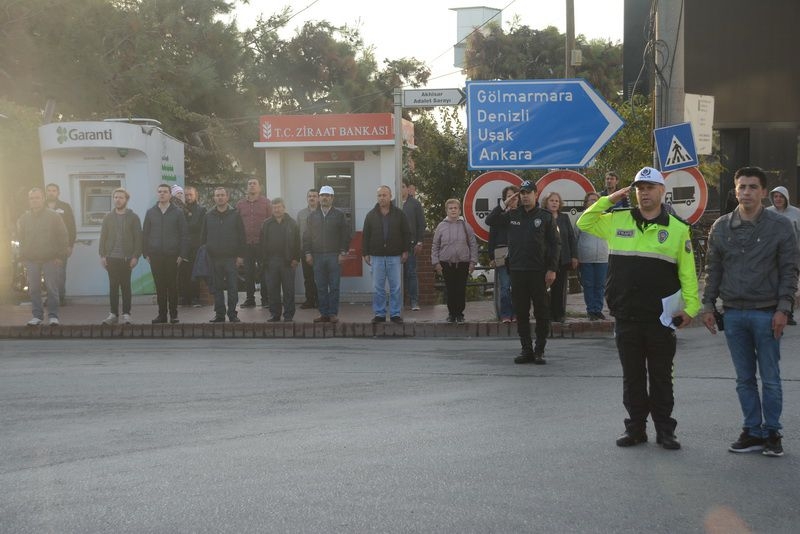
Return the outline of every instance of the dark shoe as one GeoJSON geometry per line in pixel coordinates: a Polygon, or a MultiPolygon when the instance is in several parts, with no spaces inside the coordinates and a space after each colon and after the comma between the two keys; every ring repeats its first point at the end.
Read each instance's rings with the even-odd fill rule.
{"type": "Polygon", "coordinates": [[[534,359],[533,363],[537,365],[542,365],[546,364],[546,361],[543,355],[544,354],[544,350],[543,349],[535,348],[534,351],[534,359]]]}
{"type": "Polygon", "coordinates": [[[224,323],[225,321],[225,316],[218,316],[220,315],[216,316],[210,320],[210,323],[224,323]]]}
{"type": "Polygon", "coordinates": [[[446,319],[446,322],[449,323],[454,323],[455,321],[455,317],[451,315],[448,315],[446,319]]]}
{"type": "Polygon", "coordinates": [[[163,316],[158,316],[150,322],[153,324],[164,324],[168,322],[167,318],[163,316]]]}
{"type": "Polygon", "coordinates": [[[176,317],[172,317],[169,322],[171,323],[169,324],[176,324],[180,322],[178,318],[176,317]]]}
{"type": "Polygon", "coordinates": [[[552,322],[556,322],[561,323],[565,322],[565,317],[563,316],[558,316],[560,317],[555,317],[551,319],[552,322]]]}
{"type": "Polygon", "coordinates": [[[371,321],[373,324],[382,323],[386,322],[386,318],[383,316],[374,316],[371,321]]]}
{"type": "Polygon", "coordinates": [[[601,312],[596,312],[596,317],[600,320],[605,320],[607,319],[605,315],[601,312]]]}
{"type": "Polygon", "coordinates": [[[235,315],[231,316],[230,315],[228,319],[230,323],[241,323],[241,320],[235,315]]]}
{"type": "Polygon", "coordinates": [[[293,317],[290,317],[284,316],[284,320],[282,320],[286,323],[290,323],[293,322],[293,317]]]}
{"type": "Polygon", "coordinates": [[[301,309],[312,309],[317,307],[312,303],[307,301],[303,303],[300,306],[301,309]]]}
{"type": "Polygon", "coordinates": [[[402,317],[398,316],[394,316],[390,318],[391,322],[398,324],[402,324],[404,321],[402,317]]]}
{"type": "Polygon", "coordinates": [[[797,324],[796,320],[794,319],[793,315],[790,315],[787,321],[787,325],[796,326],[797,324]]]}
{"type": "Polygon", "coordinates": [[[252,308],[256,307],[256,304],[254,299],[246,299],[244,303],[239,307],[244,308],[252,308]]]}
{"type": "Polygon", "coordinates": [[[664,449],[671,450],[677,450],[681,448],[681,444],[680,443],[672,432],[663,432],[657,434],[656,443],[661,445],[664,449]]]}
{"type": "Polygon", "coordinates": [[[262,300],[261,305],[262,308],[267,309],[269,308],[269,303],[262,300]]]}
{"type": "Polygon", "coordinates": [[[648,442],[647,434],[643,431],[639,432],[631,431],[626,430],[623,434],[618,437],[615,444],[619,447],[627,447],[634,446],[638,444],[648,442]]]}
{"type": "Polygon", "coordinates": [[[456,323],[461,323],[465,322],[465,318],[463,314],[459,315],[456,315],[454,319],[456,323]]]}
{"type": "Polygon", "coordinates": [[[314,318],[313,321],[315,323],[321,323],[328,322],[330,321],[328,316],[322,316],[321,314],[321,316],[314,318]]]}
{"type": "Polygon", "coordinates": [[[515,364],[523,364],[534,363],[535,357],[532,347],[523,347],[520,353],[520,355],[515,358],[514,361],[515,364]]]}
{"type": "Polygon", "coordinates": [[[766,456],[775,457],[781,457],[784,453],[782,445],[782,436],[780,432],[774,431],[770,431],[763,450],[762,454],[766,456]]]}
{"type": "Polygon", "coordinates": [[[600,319],[596,312],[588,312],[587,315],[588,319],[591,321],[599,320],[600,319]]]}
{"type": "Polygon", "coordinates": [[[764,438],[751,436],[747,428],[743,428],[739,438],[729,446],[728,451],[736,453],[741,453],[762,451],[765,447],[765,442],[764,438]]]}
{"type": "Polygon", "coordinates": [[[329,316],[328,317],[328,322],[334,323],[338,323],[339,320],[337,315],[331,315],[329,316]]]}
{"type": "Polygon", "coordinates": [[[281,320],[279,316],[273,316],[268,319],[268,322],[280,322],[281,320]]]}

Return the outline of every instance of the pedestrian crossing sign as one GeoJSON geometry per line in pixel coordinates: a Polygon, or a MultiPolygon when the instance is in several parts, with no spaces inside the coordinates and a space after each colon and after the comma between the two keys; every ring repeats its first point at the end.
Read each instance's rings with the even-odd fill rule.
{"type": "Polygon", "coordinates": [[[668,172],[685,168],[699,166],[691,124],[688,122],[655,129],[654,133],[657,151],[662,172],[668,172]]]}

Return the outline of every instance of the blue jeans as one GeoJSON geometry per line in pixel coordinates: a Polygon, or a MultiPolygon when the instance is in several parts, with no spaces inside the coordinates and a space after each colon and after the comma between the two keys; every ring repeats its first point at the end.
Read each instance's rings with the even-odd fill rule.
{"type": "Polygon", "coordinates": [[[224,292],[227,288],[227,316],[231,318],[239,316],[236,310],[238,303],[238,271],[235,258],[211,258],[214,276],[214,309],[216,317],[221,317],[226,315],[226,302],[224,292]]]}
{"type": "Polygon", "coordinates": [[[773,311],[730,309],[726,307],[724,317],[724,331],[737,377],[736,388],[744,418],[744,426],[753,437],[767,437],[769,431],[776,431],[782,428],[779,421],[782,410],[782,391],[779,366],[780,354],[780,340],[775,339],[772,330],[773,311]],[[756,373],[757,369],[761,378],[762,386],[762,396],[759,395],[756,373]]]}
{"type": "Polygon", "coordinates": [[[584,298],[587,313],[602,313],[604,302],[604,293],[606,278],[608,267],[608,263],[581,263],[579,267],[584,294],[584,298]]]}
{"type": "Polygon", "coordinates": [[[500,319],[511,319],[514,315],[511,294],[511,278],[507,266],[496,267],[497,285],[499,289],[499,313],[500,319]]]}
{"type": "Polygon", "coordinates": [[[389,309],[390,317],[399,317],[401,314],[402,303],[401,282],[401,275],[402,267],[401,256],[371,256],[372,265],[371,266],[373,277],[373,312],[375,316],[381,317],[385,317],[386,313],[386,285],[388,280],[389,292],[389,309]]]}
{"type": "Polygon", "coordinates": [[[406,293],[408,294],[411,306],[418,305],[419,295],[419,288],[417,272],[417,258],[412,247],[408,255],[407,261],[403,265],[403,281],[406,293]]]}
{"type": "Polygon", "coordinates": [[[313,260],[314,276],[318,294],[318,308],[321,316],[327,316],[338,315],[339,305],[339,293],[341,268],[338,262],[338,253],[313,253],[313,260]]]}
{"type": "Polygon", "coordinates": [[[59,266],[57,266],[55,260],[45,261],[26,261],[25,265],[30,296],[32,304],[32,316],[39,319],[44,319],[44,314],[41,292],[41,281],[43,273],[48,297],[47,301],[48,313],[48,317],[53,318],[58,318],[59,300],[59,294],[58,290],[59,278],[59,266]]]}

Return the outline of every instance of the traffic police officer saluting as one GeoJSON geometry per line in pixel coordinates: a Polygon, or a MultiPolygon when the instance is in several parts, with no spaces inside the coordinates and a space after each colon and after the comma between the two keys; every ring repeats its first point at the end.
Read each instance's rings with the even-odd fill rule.
{"type": "Polygon", "coordinates": [[[662,299],[680,292],[685,307],[673,313],[672,324],[678,328],[687,326],[700,309],[697,280],[689,227],[685,222],[663,210],[661,201],[665,191],[663,175],[654,168],[646,167],[637,172],[634,182],[639,207],[605,212],[628,193],[630,186],[601,198],[584,212],[576,224],[581,230],[607,240],[609,244],[609,263],[606,296],[610,311],[616,320],[616,341],[623,370],[623,402],[629,416],[625,421],[625,432],[615,441],[618,446],[625,447],[647,442],[646,423],[648,413],[652,416],[657,434],[657,442],[667,449],[680,449],[674,433],[676,422],[671,416],[674,403],[672,376],[676,340],[673,328],[662,324],[660,317],[663,311],[662,299]]]}

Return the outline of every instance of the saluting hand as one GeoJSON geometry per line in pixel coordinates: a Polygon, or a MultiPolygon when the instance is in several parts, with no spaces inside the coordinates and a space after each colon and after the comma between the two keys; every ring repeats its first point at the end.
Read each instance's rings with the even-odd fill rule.
{"type": "Polygon", "coordinates": [[[627,196],[632,186],[629,186],[618,190],[607,197],[611,202],[615,204],[627,196]]]}

